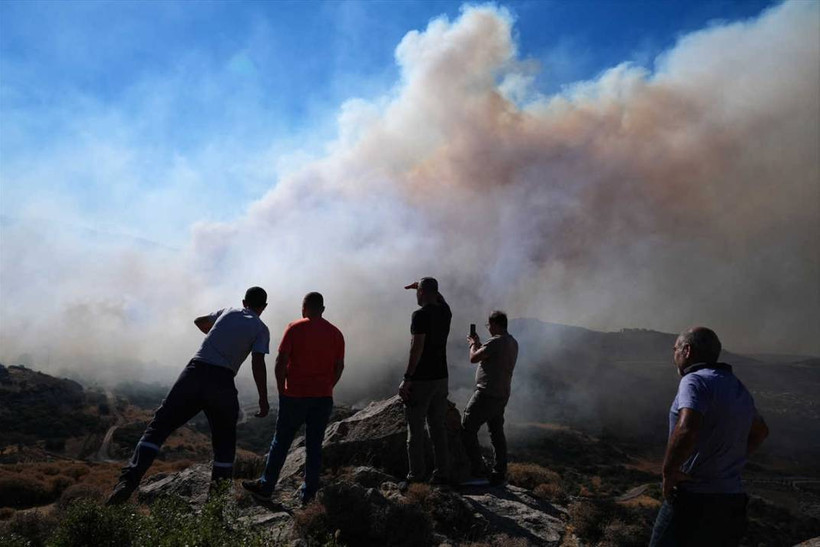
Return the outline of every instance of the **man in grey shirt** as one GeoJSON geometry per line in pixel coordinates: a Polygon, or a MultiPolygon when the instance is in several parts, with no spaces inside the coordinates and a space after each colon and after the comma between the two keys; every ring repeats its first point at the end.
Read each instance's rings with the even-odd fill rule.
{"type": "Polygon", "coordinates": [[[487,423],[494,452],[494,462],[490,476],[490,484],[501,484],[506,480],[507,460],[507,446],[503,428],[505,408],[510,396],[512,376],[518,354],[518,342],[507,330],[508,320],[506,314],[500,311],[495,311],[490,314],[487,327],[492,337],[482,345],[477,334],[468,337],[470,363],[479,363],[476,372],[476,389],[465,409],[462,421],[462,442],[470,460],[472,476],[483,479],[487,473],[480,452],[477,434],[481,426],[487,423]]]}
{"type": "Polygon", "coordinates": [[[236,426],[239,410],[234,375],[252,351],[252,370],[258,392],[260,411],[255,415],[262,418],[270,412],[267,396],[265,354],[269,353],[269,330],[259,317],[266,306],[267,294],[261,287],[252,287],[246,291],[242,309],[228,308],[195,319],[194,323],[206,336],[199,349],[183,371],[155,414],[137,445],[131,460],[124,470],[107,502],[111,506],[127,501],[152,463],[167,437],[201,411],[205,413],[211,429],[214,457],[212,471],[212,480],[232,478],[236,442],[236,426]]]}

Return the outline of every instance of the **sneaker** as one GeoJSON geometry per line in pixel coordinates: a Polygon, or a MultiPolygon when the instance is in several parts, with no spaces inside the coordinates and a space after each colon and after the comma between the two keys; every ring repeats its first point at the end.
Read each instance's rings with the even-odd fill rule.
{"type": "Polygon", "coordinates": [[[451,482],[447,478],[435,475],[428,481],[431,486],[449,486],[451,482]]]}
{"type": "Polygon", "coordinates": [[[273,490],[264,486],[260,480],[249,481],[243,480],[241,484],[243,488],[247,491],[256,499],[260,501],[267,502],[271,501],[273,490]]]}
{"type": "Polygon", "coordinates": [[[106,501],[106,506],[111,506],[120,505],[126,502],[137,488],[138,484],[128,481],[118,481],[112,492],[106,501]]]}
{"type": "Polygon", "coordinates": [[[506,478],[505,474],[497,472],[491,472],[489,479],[489,484],[493,486],[502,486],[506,484],[506,478]]]}

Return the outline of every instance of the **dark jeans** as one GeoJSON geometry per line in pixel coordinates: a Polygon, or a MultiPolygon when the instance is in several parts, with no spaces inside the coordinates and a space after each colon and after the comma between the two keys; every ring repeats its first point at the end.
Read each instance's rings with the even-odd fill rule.
{"type": "Polygon", "coordinates": [[[649,547],[733,547],[739,545],[746,530],[746,508],[748,499],[746,494],[702,494],[678,492],[672,501],[664,501],[655,522],[649,547]]]}
{"type": "Polygon", "coordinates": [[[503,428],[504,422],[504,413],[508,398],[493,397],[476,390],[465,408],[462,420],[462,443],[470,461],[472,474],[478,477],[484,473],[484,464],[482,459],[477,435],[481,426],[486,423],[488,427],[494,452],[494,459],[493,472],[505,475],[507,467],[507,444],[503,428]]]}
{"type": "Polygon", "coordinates": [[[305,443],[306,457],[304,482],[301,487],[301,498],[305,501],[312,499],[318,489],[321,469],[321,450],[325,432],[333,407],[333,397],[310,397],[300,398],[280,395],[276,431],[267,456],[266,466],[261,479],[263,487],[272,491],[277,483],[282,467],[295,436],[303,423],[305,427],[305,443]]]}
{"type": "Polygon", "coordinates": [[[138,483],[150,466],[162,445],[169,435],[203,410],[210,425],[214,458],[212,472],[212,479],[232,478],[236,439],[236,426],[239,410],[233,372],[229,369],[192,360],[182,372],[147,427],[135,450],[131,460],[120,479],[138,483]]]}
{"type": "Polygon", "coordinates": [[[433,474],[434,478],[445,480],[449,478],[449,456],[445,421],[448,407],[448,378],[433,380],[424,380],[412,381],[409,400],[405,405],[405,418],[408,426],[407,447],[409,469],[407,481],[421,481],[426,476],[424,447],[425,443],[425,420],[429,431],[433,447],[435,468],[433,474]]]}

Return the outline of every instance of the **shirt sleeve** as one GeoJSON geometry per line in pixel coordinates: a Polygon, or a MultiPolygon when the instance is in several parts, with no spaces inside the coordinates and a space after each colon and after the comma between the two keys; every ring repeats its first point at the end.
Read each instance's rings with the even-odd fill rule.
{"type": "Polygon", "coordinates": [[[494,356],[498,353],[500,342],[500,338],[492,338],[483,344],[483,350],[485,359],[490,358],[494,356]]]}
{"type": "Polygon", "coordinates": [[[292,325],[288,325],[288,326],[285,330],[281,341],[278,350],[280,353],[284,353],[290,355],[292,351],[293,344],[292,325]]]}
{"type": "Polygon", "coordinates": [[[267,326],[263,325],[254,342],[252,348],[252,353],[257,353],[268,354],[269,352],[270,335],[269,330],[267,326]]]}
{"type": "Polygon", "coordinates": [[[710,406],[711,398],[711,394],[702,378],[694,374],[688,374],[680,381],[677,400],[678,402],[678,408],[689,408],[699,412],[704,415],[710,406]]]}
{"type": "Polygon", "coordinates": [[[419,309],[412,314],[411,325],[411,334],[427,334],[429,331],[429,316],[423,309],[419,309]]]}
{"type": "Polygon", "coordinates": [[[214,324],[218,318],[222,315],[225,310],[224,308],[211,313],[207,316],[214,324]]]}

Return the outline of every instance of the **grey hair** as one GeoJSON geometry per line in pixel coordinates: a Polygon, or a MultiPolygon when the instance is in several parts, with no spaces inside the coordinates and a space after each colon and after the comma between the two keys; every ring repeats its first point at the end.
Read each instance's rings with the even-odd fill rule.
{"type": "Polygon", "coordinates": [[[692,353],[693,359],[697,362],[705,362],[711,364],[716,363],[720,354],[722,347],[721,343],[716,333],[711,329],[704,327],[693,327],[688,329],[680,334],[680,341],[684,344],[689,345],[692,349],[692,353]]]}

